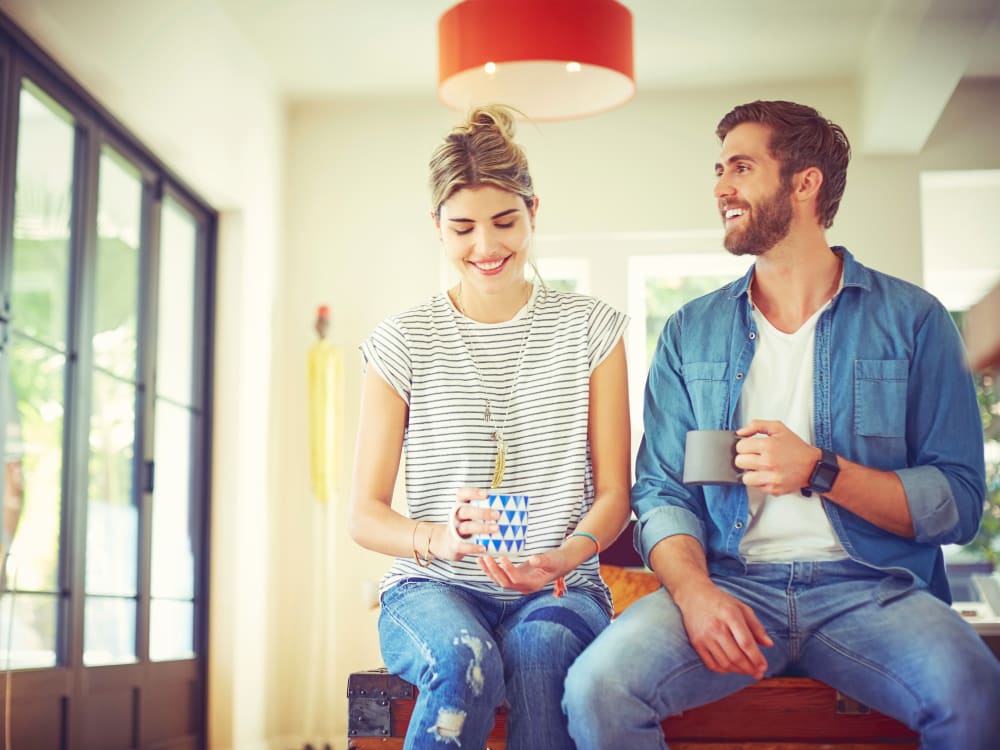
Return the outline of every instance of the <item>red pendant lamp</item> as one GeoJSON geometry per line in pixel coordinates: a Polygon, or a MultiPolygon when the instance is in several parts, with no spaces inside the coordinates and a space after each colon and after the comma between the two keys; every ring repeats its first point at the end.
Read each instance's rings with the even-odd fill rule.
{"type": "Polygon", "coordinates": [[[627,102],[635,94],[631,12],[617,0],[463,0],[446,11],[439,20],[439,98],[450,107],[461,110],[483,103],[502,103],[514,107],[535,121],[577,118],[610,110],[627,102]]]}

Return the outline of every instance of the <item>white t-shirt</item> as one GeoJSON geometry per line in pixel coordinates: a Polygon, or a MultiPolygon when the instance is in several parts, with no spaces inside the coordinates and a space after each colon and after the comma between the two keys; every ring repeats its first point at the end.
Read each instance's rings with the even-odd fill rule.
{"type": "MultiPolygon", "coordinates": [[[[751,312],[758,331],[757,347],[738,404],[739,424],[744,425],[753,419],[779,420],[807,443],[813,444],[814,348],[816,324],[829,303],[819,309],[794,333],[785,333],[774,327],[755,306],[751,312]]],[[[740,555],[748,562],[813,561],[844,559],[847,555],[835,533],[818,496],[806,497],[798,492],[777,496],[766,494],[757,488],[747,487],[749,516],[746,532],[740,544],[740,555]]]]}
{"type": "MultiPolygon", "coordinates": [[[[628,318],[599,300],[579,294],[536,288],[524,309],[510,321],[494,324],[476,323],[458,312],[444,293],[436,295],[428,302],[383,321],[361,347],[365,366],[371,366],[409,405],[409,420],[404,439],[406,495],[411,519],[446,523],[459,487],[490,487],[497,447],[491,436],[495,428],[484,419],[485,399],[477,368],[485,382],[497,423],[503,426],[505,410],[510,409],[503,432],[507,443],[506,469],[501,492],[529,495],[529,522],[524,551],[527,555],[558,547],[593,504],[594,490],[588,433],[590,376],[622,337],[628,318]],[[519,374],[515,373],[523,341],[524,352],[519,374]],[[516,375],[510,405],[507,398],[516,375]],[[475,351],[475,365],[466,346],[475,351]]],[[[434,560],[428,568],[419,567],[412,558],[398,558],[382,581],[381,591],[411,576],[452,582],[508,600],[521,595],[498,587],[484,575],[473,556],[458,561],[434,560]]],[[[586,589],[608,604],[610,600],[595,555],[565,577],[567,586],[586,589]]]]}

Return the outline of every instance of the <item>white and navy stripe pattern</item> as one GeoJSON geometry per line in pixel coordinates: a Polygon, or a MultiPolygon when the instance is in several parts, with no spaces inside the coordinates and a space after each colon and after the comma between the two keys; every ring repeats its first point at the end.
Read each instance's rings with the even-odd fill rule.
{"type": "MultiPolygon", "coordinates": [[[[511,408],[504,431],[507,444],[506,472],[500,492],[524,494],[530,497],[530,519],[524,555],[557,548],[589,509],[595,497],[588,441],[589,377],[614,348],[627,326],[627,317],[594,297],[536,287],[526,307],[512,320],[496,324],[477,323],[460,314],[443,293],[424,304],[383,321],[361,347],[365,366],[371,366],[410,406],[404,443],[406,491],[410,518],[444,524],[460,487],[489,488],[497,447],[491,436],[494,428],[485,421],[484,390],[465,344],[472,348],[498,423],[503,426],[506,408],[511,408]],[[525,333],[529,335],[511,404],[506,403],[525,333]]],[[[484,575],[473,557],[458,561],[434,560],[429,568],[421,568],[410,558],[399,558],[380,583],[383,591],[407,577],[432,578],[456,583],[509,600],[520,594],[499,588],[484,575]]],[[[565,577],[567,586],[585,589],[610,604],[608,592],[600,578],[596,556],[565,577]]]]}

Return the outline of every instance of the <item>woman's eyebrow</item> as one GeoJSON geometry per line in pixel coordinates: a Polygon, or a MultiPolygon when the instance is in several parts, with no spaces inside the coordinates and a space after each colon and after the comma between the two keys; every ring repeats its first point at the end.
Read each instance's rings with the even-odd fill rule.
{"type": "MultiPolygon", "coordinates": [[[[491,220],[496,220],[512,213],[516,213],[519,209],[515,208],[511,208],[500,212],[491,216],[491,220]]],[[[454,222],[473,222],[476,220],[469,218],[453,217],[448,220],[454,222]]]]}

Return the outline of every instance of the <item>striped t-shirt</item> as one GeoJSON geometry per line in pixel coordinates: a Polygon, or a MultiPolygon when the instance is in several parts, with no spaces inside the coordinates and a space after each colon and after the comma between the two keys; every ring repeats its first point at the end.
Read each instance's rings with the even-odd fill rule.
{"type": "MultiPolygon", "coordinates": [[[[488,488],[492,479],[496,449],[492,424],[486,421],[484,388],[507,443],[506,471],[500,492],[529,495],[529,522],[524,551],[525,555],[557,548],[591,507],[595,495],[588,439],[589,386],[591,373],[609,355],[623,334],[628,317],[593,297],[536,287],[524,309],[510,321],[490,325],[473,321],[458,312],[443,292],[428,302],[383,321],[361,347],[363,358],[409,405],[408,422],[404,437],[405,483],[410,518],[446,524],[460,487],[488,488]]],[[[381,583],[382,591],[407,578],[420,577],[456,583],[507,600],[521,595],[497,586],[480,570],[475,557],[467,556],[459,561],[435,560],[425,569],[409,558],[398,558],[381,583]]],[[[610,607],[609,592],[601,580],[596,555],[566,576],[566,586],[587,591],[610,607]]]]}

